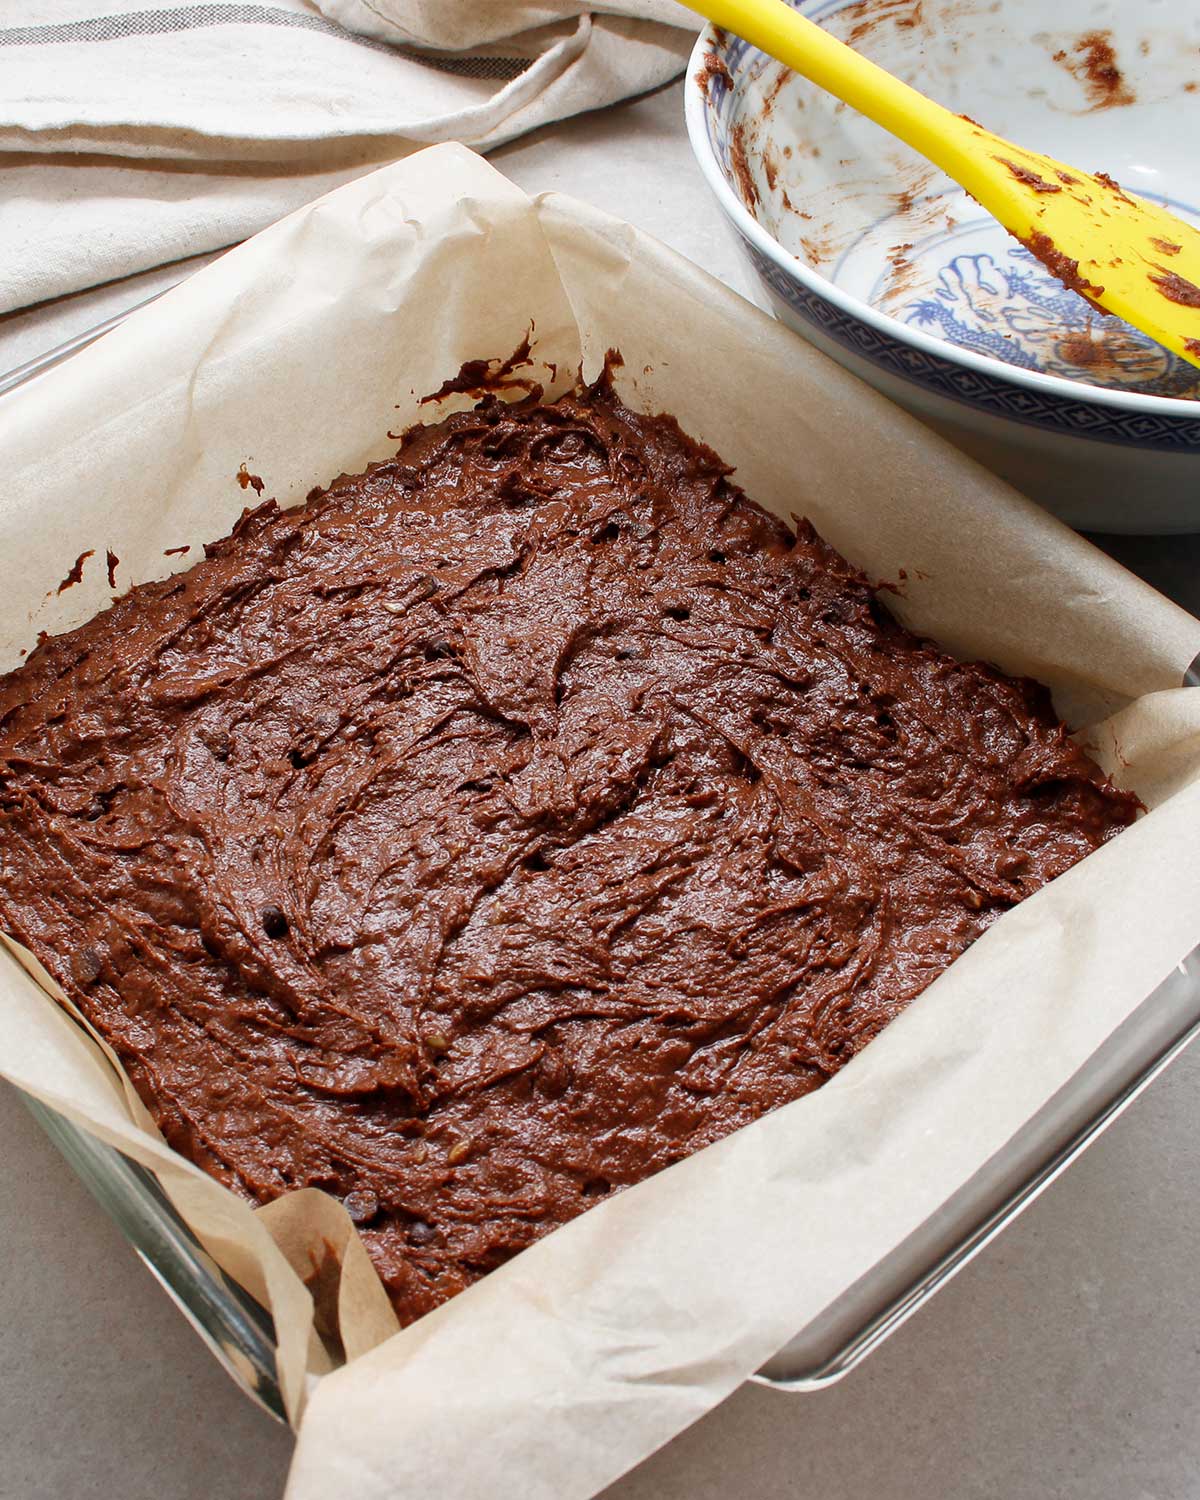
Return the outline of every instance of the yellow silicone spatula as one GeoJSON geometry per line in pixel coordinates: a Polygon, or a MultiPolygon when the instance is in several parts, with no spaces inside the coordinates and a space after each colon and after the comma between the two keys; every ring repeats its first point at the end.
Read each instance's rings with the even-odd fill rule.
{"type": "Polygon", "coordinates": [[[769,54],[878,123],[945,171],[1043,262],[1058,279],[1101,310],[1121,317],[1193,364],[1200,365],[1200,232],[1163,209],[1125,191],[1103,172],[1090,173],[1019,146],[929,100],[791,9],[785,0],[687,0],[691,8],[769,54]]]}

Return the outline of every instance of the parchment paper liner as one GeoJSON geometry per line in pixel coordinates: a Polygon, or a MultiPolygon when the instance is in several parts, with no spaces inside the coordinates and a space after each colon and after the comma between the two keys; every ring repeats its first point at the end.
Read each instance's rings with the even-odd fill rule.
{"type": "Polygon", "coordinates": [[[551,394],[612,345],[624,353],[623,394],[633,405],[668,410],[733,463],[747,492],[782,515],[801,514],[872,576],[907,580],[891,606],[911,625],[957,651],[1040,677],[1119,782],[1135,787],[1153,811],[1131,830],[1004,918],[856,1060],[824,1088],[586,1214],[402,1334],[341,1206],[311,1190],[255,1212],[166,1148],[105,1050],[45,996],[53,982],[11,944],[0,965],[4,1045],[0,1073],[152,1168],[211,1254],[274,1313],[281,1385],[300,1435],[289,1500],[443,1494],[462,1500],[588,1497],[720,1400],[958,1189],[1086,1060],[1200,938],[1200,695],[1175,686],[1200,647],[1200,625],[765,316],[636,230],[554,193],[532,201],[462,147],[440,146],[349,185],[250,241],[0,408],[0,552],[8,561],[0,614],[0,666],[12,666],[37,631],[75,626],[109,601],[103,553],[119,554],[118,588],[189,564],[162,552],[225,533],[246,501],[233,476],[244,461],[283,505],[395,448],[386,436],[421,416],[415,402],[469,358],[508,353],[533,323],[551,394]],[[342,1263],[336,1306],[350,1363],[330,1373],[301,1277],[330,1250],[342,1263]],[[79,587],[53,594],[72,558],[95,547],[79,587]]]}

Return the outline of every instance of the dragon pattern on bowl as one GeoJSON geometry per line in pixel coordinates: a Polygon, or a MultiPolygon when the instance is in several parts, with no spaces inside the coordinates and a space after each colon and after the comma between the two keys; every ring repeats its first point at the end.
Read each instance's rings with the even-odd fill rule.
{"type": "MultiPolygon", "coordinates": [[[[1031,252],[1015,242],[1001,251],[956,249],[949,260],[943,257],[952,244],[932,243],[921,260],[924,288],[919,295],[909,295],[891,312],[901,321],[956,346],[1021,368],[1116,389],[1176,398],[1200,399],[1200,370],[1125,322],[1098,312],[1052,277],[1031,252]]],[[[877,305],[888,306],[888,278],[879,278],[877,305]]],[[[970,224],[960,232],[975,232],[970,224]]]]}

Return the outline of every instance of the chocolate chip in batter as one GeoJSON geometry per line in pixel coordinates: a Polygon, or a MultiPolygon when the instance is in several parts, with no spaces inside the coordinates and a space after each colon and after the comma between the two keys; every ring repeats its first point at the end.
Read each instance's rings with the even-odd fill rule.
{"type": "Polygon", "coordinates": [[[103,966],[99,953],[92,946],[85,946],[72,953],[70,964],[72,975],[76,982],[83,987],[91,986],[100,978],[103,966]]]}
{"type": "Polygon", "coordinates": [[[344,1206],[354,1224],[365,1225],[375,1218],[379,1210],[379,1202],[376,1194],[372,1189],[361,1187],[348,1192],[343,1201],[344,1206]]]}
{"type": "Polygon", "coordinates": [[[414,1219],[408,1226],[407,1233],[409,1241],[416,1246],[427,1246],[435,1242],[439,1236],[438,1230],[431,1224],[420,1219],[414,1219]]]}
{"type": "Polygon", "coordinates": [[[288,918],[278,905],[270,904],[263,908],[261,914],[261,923],[264,931],[269,938],[276,939],[283,938],[288,934],[289,926],[288,918]]]}

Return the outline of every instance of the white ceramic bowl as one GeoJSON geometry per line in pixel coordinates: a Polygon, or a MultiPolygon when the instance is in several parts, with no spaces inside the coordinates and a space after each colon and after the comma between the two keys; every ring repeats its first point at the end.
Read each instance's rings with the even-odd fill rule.
{"type": "MultiPolygon", "coordinates": [[[[709,29],[697,42],[687,83],[687,125],[695,156],[757,272],[765,304],[810,340],[1070,523],[1095,531],[1200,531],[1200,372],[1122,322],[1101,316],[1060,284],[950,179],[885,132],[734,36],[709,29]]],[[[924,0],[793,0],[798,9],[930,96],[1011,138],[1088,169],[1099,170],[1200,225],[1200,0],[924,0]]]]}

